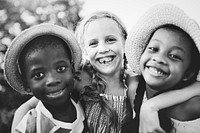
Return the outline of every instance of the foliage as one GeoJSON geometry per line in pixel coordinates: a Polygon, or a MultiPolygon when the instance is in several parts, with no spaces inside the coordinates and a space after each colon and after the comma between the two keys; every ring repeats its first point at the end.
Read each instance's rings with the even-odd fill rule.
{"type": "Polygon", "coordinates": [[[76,22],[80,20],[79,13],[81,9],[83,3],[77,0],[0,0],[0,133],[9,133],[11,124],[15,110],[31,96],[22,95],[13,90],[8,84],[5,80],[3,73],[3,68],[4,58],[7,48],[10,44],[13,38],[25,29],[29,27],[43,22],[52,23],[63,26],[69,29],[74,30],[76,22]]]}

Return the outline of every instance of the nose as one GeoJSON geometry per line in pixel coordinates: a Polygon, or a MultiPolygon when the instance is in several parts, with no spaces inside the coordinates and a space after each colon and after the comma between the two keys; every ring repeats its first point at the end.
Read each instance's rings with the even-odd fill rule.
{"type": "Polygon", "coordinates": [[[51,87],[51,86],[55,86],[61,83],[61,81],[57,75],[52,73],[49,73],[48,75],[47,73],[46,86],[51,87]]]}
{"type": "Polygon", "coordinates": [[[160,64],[166,64],[167,63],[165,58],[164,55],[154,55],[152,59],[154,61],[160,64]]]}
{"type": "Polygon", "coordinates": [[[110,51],[110,50],[106,45],[105,43],[101,43],[99,47],[99,48],[98,52],[101,53],[105,53],[110,51]]]}

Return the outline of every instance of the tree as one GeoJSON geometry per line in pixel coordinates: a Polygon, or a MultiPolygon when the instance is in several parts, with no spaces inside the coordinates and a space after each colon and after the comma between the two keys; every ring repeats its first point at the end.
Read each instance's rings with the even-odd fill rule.
{"type": "Polygon", "coordinates": [[[4,58],[7,48],[10,44],[13,38],[25,29],[31,26],[45,22],[49,23],[53,23],[58,25],[63,26],[71,30],[75,30],[75,24],[80,20],[79,13],[81,9],[83,3],[78,0],[0,0],[0,133],[10,133],[11,124],[15,110],[24,102],[30,98],[31,96],[26,95],[22,95],[12,89],[8,84],[5,79],[3,75],[3,68],[4,58]]]}

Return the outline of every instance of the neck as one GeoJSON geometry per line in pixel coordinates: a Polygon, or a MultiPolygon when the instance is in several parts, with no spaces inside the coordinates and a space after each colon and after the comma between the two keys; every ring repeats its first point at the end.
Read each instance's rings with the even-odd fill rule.
{"type": "Polygon", "coordinates": [[[120,75],[120,71],[119,73],[116,73],[112,75],[101,75],[101,76],[106,83],[106,88],[105,92],[106,94],[117,95],[124,95],[124,88],[123,81],[121,81],[120,75]]]}
{"type": "Polygon", "coordinates": [[[53,116],[55,119],[65,122],[73,122],[76,118],[76,110],[71,100],[72,99],[67,99],[65,103],[57,105],[50,104],[45,102],[43,102],[44,105],[47,109],[53,116]]]}
{"type": "Polygon", "coordinates": [[[146,83],[146,94],[148,99],[152,98],[157,92],[158,94],[158,91],[154,89],[153,89],[148,85],[146,83]]]}

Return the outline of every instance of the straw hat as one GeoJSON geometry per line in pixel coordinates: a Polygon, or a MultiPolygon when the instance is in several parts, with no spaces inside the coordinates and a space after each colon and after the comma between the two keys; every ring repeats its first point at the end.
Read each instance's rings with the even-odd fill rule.
{"type": "Polygon", "coordinates": [[[58,37],[64,40],[70,49],[71,51],[72,58],[72,62],[74,62],[74,67],[76,71],[79,67],[82,59],[82,53],[77,41],[72,32],[63,27],[54,25],[53,24],[43,23],[45,24],[41,24],[37,25],[25,30],[14,39],[8,49],[5,56],[5,60],[4,73],[7,80],[11,87],[17,91],[23,94],[28,94],[25,90],[23,85],[19,70],[18,61],[19,56],[26,44],[36,37],[43,35],[53,35],[58,37]]]}
{"type": "MultiPolygon", "coordinates": [[[[179,27],[189,34],[195,43],[199,51],[200,51],[200,29],[198,24],[192,19],[187,16],[184,11],[177,7],[171,4],[164,3],[162,4],[158,4],[151,8],[141,17],[137,23],[132,29],[128,36],[125,47],[125,50],[128,62],[130,66],[136,73],[141,74],[139,66],[139,62],[142,54],[147,44],[151,34],[160,26],[167,24],[171,24],[179,27]]],[[[197,78],[200,82],[200,71],[197,78]]]]}

